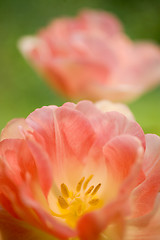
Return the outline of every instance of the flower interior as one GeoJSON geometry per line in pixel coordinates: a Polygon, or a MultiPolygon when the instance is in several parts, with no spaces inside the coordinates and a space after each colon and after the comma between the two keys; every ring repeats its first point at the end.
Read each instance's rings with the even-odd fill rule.
{"type": "Polygon", "coordinates": [[[102,203],[102,199],[101,201],[98,196],[98,192],[101,187],[101,183],[98,183],[95,187],[94,185],[88,186],[94,176],[95,175],[90,175],[88,178],[82,177],[77,184],[76,188],[72,190],[68,188],[66,184],[62,183],[60,187],[61,191],[61,195],[58,196],[57,202],[59,210],[61,214],[57,214],[53,212],[54,215],[58,217],[63,218],[68,225],[72,227],[75,227],[76,223],[80,216],[84,215],[85,213],[93,210],[100,207],[102,203]]]}

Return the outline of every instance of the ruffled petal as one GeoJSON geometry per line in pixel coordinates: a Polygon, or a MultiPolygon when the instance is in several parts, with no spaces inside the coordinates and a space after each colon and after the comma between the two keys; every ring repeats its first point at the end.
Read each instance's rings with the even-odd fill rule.
{"type": "Polygon", "coordinates": [[[61,107],[56,109],[54,106],[44,107],[33,112],[26,120],[29,126],[31,126],[34,132],[28,133],[29,137],[27,141],[29,145],[30,150],[34,155],[39,170],[42,169],[39,173],[40,178],[43,185],[48,184],[44,180],[44,178],[50,178],[50,183],[46,189],[46,193],[50,188],[52,183],[50,175],[52,175],[54,180],[59,185],[63,182],[69,183],[73,182],[78,181],[80,176],[81,172],[83,166],[88,160],[87,156],[89,151],[95,140],[96,135],[90,122],[81,112],[64,105],[61,107]],[[44,163],[47,168],[49,175],[48,177],[43,175],[43,167],[44,163]],[[78,171],[73,172],[74,167],[78,171]],[[43,161],[39,161],[43,159],[43,161]]]}
{"type": "MultiPolygon", "coordinates": [[[[120,239],[123,239],[124,233],[124,227],[123,222],[126,216],[129,215],[130,211],[129,197],[131,192],[140,181],[141,173],[141,163],[143,158],[144,150],[141,144],[141,142],[134,137],[130,137],[130,143],[134,146],[134,150],[130,149],[133,167],[131,167],[127,177],[123,180],[116,197],[111,201],[99,210],[85,215],[80,219],[77,226],[80,239],[84,240],[88,240],[92,239],[97,240],[100,233],[107,230],[107,227],[114,223],[116,225],[118,224],[117,228],[119,232],[120,239]],[[132,153],[135,152],[135,154],[132,153]]],[[[122,144],[122,150],[123,148],[122,154],[125,150],[125,144],[122,144]]],[[[127,140],[126,136],[122,136],[122,139],[127,140]]],[[[114,230],[112,235],[115,235],[114,230]]]]}
{"type": "Polygon", "coordinates": [[[135,119],[132,112],[130,110],[127,106],[127,105],[119,103],[113,103],[109,101],[105,100],[102,100],[95,103],[95,104],[97,108],[103,112],[117,111],[118,112],[124,114],[127,118],[131,120],[135,120],[135,119]]]}
{"type": "Polygon", "coordinates": [[[19,139],[23,138],[23,136],[21,132],[21,128],[25,129],[29,129],[29,127],[26,122],[25,119],[21,118],[17,119],[14,119],[9,122],[8,123],[4,129],[2,130],[0,138],[1,142],[3,139],[16,138],[21,138],[19,139]]]}
{"type": "Polygon", "coordinates": [[[50,235],[44,232],[39,229],[37,229],[32,226],[28,225],[28,224],[18,220],[9,215],[6,211],[1,208],[0,209],[0,240],[14,240],[12,239],[20,240],[33,240],[37,239],[42,240],[53,240],[53,236],[50,235]]]}
{"type": "Polygon", "coordinates": [[[75,107],[75,109],[81,112],[88,118],[96,132],[97,137],[99,137],[103,143],[103,144],[110,140],[112,138],[119,135],[128,134],[132,136],[138,137],[138,138],[142,143],[142,144],[145,149],[145,138],[144,133],[142,129],[139,124],[138,124],[134,121],[130,120],[123,115],[123,114],[116,112],[110,112],[102,113],[92,102],[88,101],[80,101],[75,107]]]}
{"type": "Polygon", "coordinates": [[[26,37],[21,40],[19,46],[23,54],[34,66],[39,73],[49,82],[51,86],[55,88],[69,98],[78,100],[83,99],[89,99],[95,101],[103,99],[107,99],[120,102],[130,101],[137,98],[146,91],[159,84],[160,70],[160,50],[156,45],[144,42],[140,43],[133,43],[125,34],[121,22],[112,14],[102,11],[84,10],[75,18],[68,17],[56,19],[38,33],[36,37],[26,37]]]}
{"type": "MultiPolygon", "coordinates": [[[[80,112],[70,109],[64,105],[58,109],[56,109],[53,107],[45,107],[41,109],[37,110],[31,114],[29,116],[26,121],[36,131],[44,138],[46,142],[52,146],[51,148],[53,148],[55,144],[56,149],[51,151],[54,152],[56,151],[58,155],[62,151],[57,151],[62,148],[66,148],[68,147],[71,152],[76,155],[78,159],[82,161],[88,150],[92,144],[94,139],[94,132],[89,122],[86,117],[81,114],[80,112]],[[64,146],[67,145],[67,147],[64,146]]],[[[58,159],[59,161],[59,157],[57,155],[58,159]]]]}
{"type": "Polygon", "coordinates": [[[117,136],[123,134],[129,134],[129,135],[137,137],[141,142],[143,146],[144,150],[146,146],[145,140],[145,136],[143,131],[139,124],[134,121],[131,121],[128,119],[123,115],[119,113],[115,112],[109,112],[105,114],[106,116],[107,121],[113,124],[114,131],[113,132],[112,137],[117,136]]]}
{"type": "Polygon", "coordinates": [[[37,175],[37,168],[33,158],[28,149],[27,145],[23,139],[5,139],[0,144],[0,160],[1,158],[0,165],[1,165],[0,172],[0,178],[1,182],[0,189],[0,200],[1,204],[10,214],[16,218],[26,222],[36,227],[37,228],[49,233],[62,239],[66,239],[67,237],[71,237],[75,235],[74,231],[62,223],[56,220],[56,219],[51,213],[46,199],[41,188],[40,189],[39,179],[37,175]]]}
{"type": "Polygon", "coordinates": [[[140,216],[136,218],[128,220],[127,223],[125,235],[124,240],[159,240],[160,236],[160,195],[159,193],[154,204],[152,211],[142,216],[140,216]]]}
{"type": "MultiPolygon", "coordinates": [[[[105,157],[109,175],[111,175],[114,180],[118,183],[120,183],[129,175],[132,168],[135,163],[136,163],[139,152],[140,142],[138,138],[128,135],[122,135],[114,138],[105,145],[103,149],[105,157]]],[[[142,171],[142,178],[144,181],[144,174],[142,171]]]]}
{"type": "Polygon", "coordinates": [[[21,190],[21,196],[23,203],[33,211],[37,219],[37,222],[33,225],[35,226],[46,232],[50,233],[51,235],[56,237],[60,239],[67,239],[70,237],[75,237],[76,235],[76,233],[74,229],[72,229],[61,221],[57,220],[58,219],[53,216],[52,216],[51,212],[49,212],[45,211],[45,209],[41,207],[39,203],[29,196],[27,192],[22,189],[21,190]]]}
{"type": "Polygon", "coordinates": [[[144,172],[146,176],[146,178],[144,182],[135,189],[132,196],[133,212],[133,216],[136,217],[144,215],[151,211],[154,205],[155,200],[158,193],[160,189],[160,137],[159,137],[155,135],[150,134],[146,135],[146,149],[143,166],[144,172]]]}
{"type": "Polygon", "coordinates": [[[110,14],[105,12],[100,12],[89,10],[85,10],[80,13],[80,18],[84,21],[85,21],[89,28],[96,28],[97,30],[100,29],[101,31],[105,31],[108,35],[112,36],[117,34],[121,32],[122,30],[122,26],[120,22],[119,22],[117,18],[110,14]]]}

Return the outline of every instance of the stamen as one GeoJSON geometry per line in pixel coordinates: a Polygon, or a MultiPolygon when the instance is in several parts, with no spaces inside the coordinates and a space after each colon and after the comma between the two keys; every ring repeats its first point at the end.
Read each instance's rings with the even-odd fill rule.
{"type": "Polygon", "coordinates": [[[94,195],[97,193],[101,186],[101,183],[99,183],[95,188],[92,193],[91,195],[93,196],[94,195]]]}
{"type": "Polygon", "coordinates": [[[83,189],[85,190],[87,188],[88,184],[93,177],[93,175],[89,175],[91,176],[84,182],[83,189]]]}
{"type": "Polygon", "coordinates": [[[67,204],[66,200],[61,196],[58,197],[58,201],[59,203],[61,208],[65,209],[69,207],[68,202],[67,204]]]}
{"type": "Polygon", "coordinates": [[[85,178],[84,176],[78,183],[76,189],[76,190],[78,193],[81,189],[83,182],[85,178]]]}
{"type": "Polygon", "coordinates": [[[91,193],[94,188],[93,184],[86,192],[85,195],[87,195],[91,193]]]}
{"type": "Polygon", "coordinates": [[[94,206],[98,204],[99,203],[99,199],[97,198],[98,199],[93,199],[88,202],[90,205],[94,206]]]}
{"type": "Polygon", "coordinates": [[[69,191],[67,186],[63,183],[61,185],[61,192],[64,198],[68,198],[69,196],[69,191]]]}

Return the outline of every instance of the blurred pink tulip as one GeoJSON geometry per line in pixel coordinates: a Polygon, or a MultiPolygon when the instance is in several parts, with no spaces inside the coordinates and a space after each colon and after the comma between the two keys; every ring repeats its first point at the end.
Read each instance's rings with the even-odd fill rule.
{"type": "Polygon", "coordinates": [[[19,45],[21,51],[26,58],[33,64],[37,71],[41,74],[49,81],[50,85],[56,88],[70,99],[86,99],[95,100],[108,99],[114,101],[130,101],[137,98],[142,94],[160,83],[160,48],[151,43],[143,42],[134,43],[126,36],[118,19],[109,13],[92,11],[83,11],[75,18],[63,18],[55,20],[46,28],[41,30],[35,37],[25,37],[20,40],[19,45]]]}
{"type": "Polygon", "coordinates": [[[59,239],[102,240],[108,239],[115,240],[147,240],[160,240],[160,212],[159,208],[160,202],[159,196],[160,182],[160,138],[155,135],[145,135],[139,125],[134,121],[117,112],[108,112],[100,111],[95,105],[88,101],[82,101],[77,104],[67,103],[61,107],[53,106],[44,107],[36,110],[25,119],[17,119],[10,121],[1,133],[0,152],[0,204],[4,208],[0,210],[0,229],[3,240],[29,240],[45,240],[50,240],[55,237],[59,239]]]}

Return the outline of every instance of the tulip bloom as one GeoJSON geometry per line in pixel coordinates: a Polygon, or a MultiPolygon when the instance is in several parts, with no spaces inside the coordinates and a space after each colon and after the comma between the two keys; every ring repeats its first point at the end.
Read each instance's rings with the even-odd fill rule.
{"type": "Polygon", "coordinates": [[[134,121],[117,112],[102,112],[92,103],[88,101],[82,101],[77,104],[67,103],[60,107],[54,106],[43,107],[34,111],[25,119],[15,119],[8,123],[1,133],[0,152],[0,203],[3,208],[0,212],[0,227],[2,238],[6,240],[21,239],[42,239],[50,240],[55,237],[59,239],[102,240],[108,239],[113,240],[134,240],[141,239],[156,240],[160,239],[160,213],[159,209],[160,201],[160,137],[150,134],[145,136],[140,126],[134,121]]]}
{"type": "Polygon", "coordinates": [[[117,18],[108,13],[92,11],[82,11],[76,18],[62,18],[54,20],[49,26],[42,30],[34,37],[23,37],[19,43],[20,50],[23,54],[34,66],[37,71],[44,76],[51,85],[70,99],[84,99],[95,100],[108,99],[114,101],[130,101],[135,99],[145,92],[154,87],[160,83],[160,48],[151,43],[143,42],[133,43],[125,34],[122,25],[117,18]]]}

